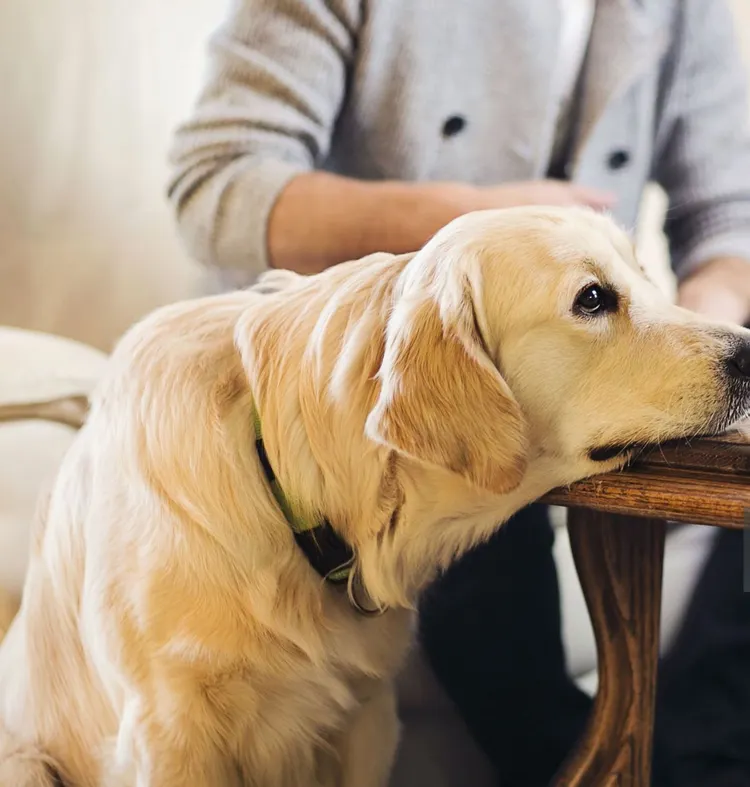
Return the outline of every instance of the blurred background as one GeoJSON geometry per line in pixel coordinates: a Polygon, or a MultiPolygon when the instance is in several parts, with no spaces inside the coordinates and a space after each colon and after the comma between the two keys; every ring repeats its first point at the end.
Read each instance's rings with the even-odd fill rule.
{"type": "Polygon", "coordinates": [[[165,195],[167,176],[166,154],[174,125],[185,118],[201,84],[208,35],[225,16],[227,0],[1,0],[0,5],[0,79],[3,107],[0,128],[0,323],[64,335],[106,349],[135,319],[158,305],[199,292],[206,284],[204,272],[183,253],[165,195]]]}
{"type": "MultiPolygon", "coordinates": [[[[0,4],[0,78],[3,106],[0,128],[0,324],[36,329],[67,336],[106,350],[128,325],[155,306],[212,288],[210,278],[182,250],[165,196],[167,175],[166,154],[173,126],[187,116],[201,82],[207,37],[224,16],[227,0],[3,0],[0,4]]],[[[648,195],[641,236],[647,258],[663,273],[659,228],[663,206],[658,192],[648,195]]],[[[746,56],[750,63],[750,0],[733,0],[746,56]]]]}

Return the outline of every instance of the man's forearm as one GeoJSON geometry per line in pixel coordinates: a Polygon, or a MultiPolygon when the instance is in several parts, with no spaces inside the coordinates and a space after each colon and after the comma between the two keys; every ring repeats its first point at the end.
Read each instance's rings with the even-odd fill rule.
{"type": "Polygon", "coordinates": [[[548,180],[507,183],[486,187],[450,182],[416,183],[393,181],[367,182],[314,171],[293,177],[279,195],[271,212],[267,230],[267,255],[272,267],[290,269],[303,274],[316,273],[332,265],[380,251],[401,254],[419,249],[441,228],[460,215],[475,210],[523,205],[586,205],[598,209],[611,208],[613,195],[576,184],[548,180]]]}
{"type": "Polygon", "coordinates": [[[340,262],[358,258],[377,251],[403,253],[419,249],[439,228],[467,210],[471,187],[461,187],[454,184],[418,184],[393,181],[365,182],[321,172],[298,175],[282,191],[271,213],[268,228],[268,253],[272,267],[290,269],[303,274],[315,273],[340,262]]]}

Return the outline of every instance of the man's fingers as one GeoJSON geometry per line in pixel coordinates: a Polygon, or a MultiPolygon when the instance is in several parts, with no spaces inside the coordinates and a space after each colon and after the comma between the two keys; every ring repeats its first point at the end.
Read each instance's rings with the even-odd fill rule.
{"type": "Polygon", "coordinates": [[[547,179],[549,180],[508,183],[480,191],[486,206],[497,207],[509,207],[521,205],[574,206],[585,206],[602,211],[610,209],[616,204],[616,195],[605,191],[563,181],[547,179]]]}

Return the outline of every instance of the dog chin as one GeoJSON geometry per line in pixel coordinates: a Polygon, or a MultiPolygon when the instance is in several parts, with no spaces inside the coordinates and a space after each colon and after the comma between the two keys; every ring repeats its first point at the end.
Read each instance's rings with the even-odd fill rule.
{"type": "Polygon", "coordinates": [[[630,461],[640,454],[649,449],[658,445],[657,443],[650,444],[644,443],[614,443],[596,447],[589,450],[588,455],[589,459],[598,463],[610,462],[614,460],[619,460],[623,463],[630,461]]]}
{"type": "Polygon", "coordinates": [[[739,415],[727,415],[706,430],[659,441],[647,442],[613,443],[595,447],[589,450],[588,455],[590,460],[599,463],[609,462],[618,459],[624,464],[631,462],[647,451],[681,444],[688,439],[717,437],[732,429],[737,428],[744,432],[750,432],[750,421],[744,420],[750,417],[750,410],[739,415]]]}

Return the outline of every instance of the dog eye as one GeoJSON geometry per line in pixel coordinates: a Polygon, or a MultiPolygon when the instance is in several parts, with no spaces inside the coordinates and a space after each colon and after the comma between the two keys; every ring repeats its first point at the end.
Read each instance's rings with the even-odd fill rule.
{"type": "Polygon", "coordinates": [[[584,316],[591,316],[616,310],[617,300],[615,294],[598,284],[593,284],[584,288],[577,296],[574,305],[574,311],[578,314],[584,316]]]}

